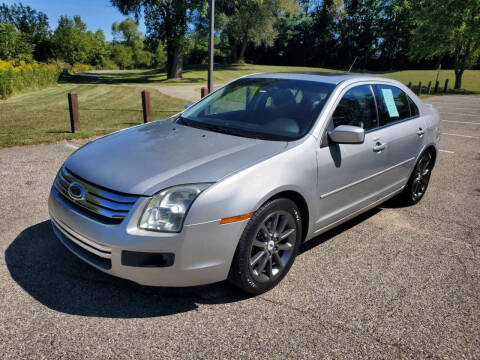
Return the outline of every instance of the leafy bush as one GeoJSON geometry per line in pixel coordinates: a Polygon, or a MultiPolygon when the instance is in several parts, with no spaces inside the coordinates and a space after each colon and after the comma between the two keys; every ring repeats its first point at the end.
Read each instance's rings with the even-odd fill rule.
{"type": "Polygon", "coordinates": [[[13,94],[27,89],[40,88],[56,84],[60,75],[61,71],[56,65],[52,64],[26,63],[23,61],[16,62],[14,61],[10,62],[4,61],[0,59],[0,98],[4,99],[13,94]]]}
{"type": "Polygon", "coordinates": [[[122,44],[113,44],[111,51],[112,60],[117,64],[120,69],[129,69],[134,67],[134,63],[133,52],[132,48],[126,46],[122,44]]]}
{"type": "Polygon", "coordinates": [[[93,70],[96,68],[88,64],[78,63],[76,63],[72,66],[71,71],[73,73],[80,73],[88,71],[93,70]]]}

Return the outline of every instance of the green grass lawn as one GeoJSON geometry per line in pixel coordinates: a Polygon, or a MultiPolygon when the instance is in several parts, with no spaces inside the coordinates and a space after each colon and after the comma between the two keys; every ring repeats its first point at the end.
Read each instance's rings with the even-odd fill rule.
{"type": "MultiPolygon", "coordinates": [[[[206,84],[207,78],[206,66],[186,67],[183,80],[167,80],[164,72],[158,70],[116,71],[99,72],[95,74],[84,74],[63,78],[60,84],[54,87],[30,92],[15,96],[7,100],[0,100],[0,147],[51,142],[67,139],[84,138],[101,135],[142,123],[141,87],[131,86],[118,86],[119,84],[168,85],[206,84]],[[67,95],[69,91],[77,92],[79,96],[80,117],[82,128],[80,133],[70,134],[70,128],[67,95]]],[[[215,85],[222,84],[244,75],[253,73],[298,71],[311,72],[332,72],[332,70],[319,68],[251,65],[216,65],[214,76],[215,85]]],[[[164,118],[182,110],[186,101],[169,97],[151,88],[151,100],[154,119],[164,118]]],[[[377,73],[378,75],[396,79],[406,84],[410,81],[416,85],[420,80],[425,85],[430,81],[435,82],[436,71],[400,71],[377,73]]],[[[480,93],[480,70],[465,71],[463,79],[463,87],[466,92],[480,93]]],[[[439,79],[443,89],[443,83],[448,77],[450,90],[454,83],[454,74],[452,70],[442,70],[439,79]]]]}
{"type": "MultiPolygon", "coordinates": [[[[141,88],[129,86],[85,85],[73,84],[62,84],[54,87],[23,94],[6,100],[0,100],[0,147],[51,142],[67,139],[84,138],[106,134],[128,127],[141,124],[143,120],[141,98],[141,88]],[[69,91],[78,92],[81,127],[81,131],[74,134],[70,133],[70,124],[67,95],[69,91]]],[[[151,88],[150,92],[152,108],[152,117],[156,119],[165,118],[182,110],[186,102],[182,100],[168,97],[151,88]]]]}
{"type": "MultiPolygon", "coordinates": [[[[118,71],[100,72],[95,81],[114,84],[123,83],[134,83],[155,84],[186,85],[206,83],[207,79],[207,66],[198,65],[196,66],[187,66],[184,70],[182,80],[167,80],[165,72],[161,70],[136,70],[118,71]]],[[[281,66],[253,65],[216,65],[214,72],[214,83],[219,84],[223,84],[241,76],[253,73],[272,72],[286,72],[290,71],[303,72],[340,72],[342,71],[322,68],[281,66]]],[[[375,72],[375,75],[391,78],[400,81],[405,84],[411,83],[417,85],[420,80],[425,87],[431,80],[433,88],[437,73],[437,70],[406,70],[402,71],[375,72]]],[[[463,79],[463,89],[469,92],[480,93],[480,70],[466,70],[463,79]]],[[[440,70],[439,80],[442,90],[445,79],[449,78],[449,89],[453,89],[454,82],[455,78],[453,70],[440,70]]],[[[80,75],[72,80],[88,82],[90,78],[80,75]]]]}

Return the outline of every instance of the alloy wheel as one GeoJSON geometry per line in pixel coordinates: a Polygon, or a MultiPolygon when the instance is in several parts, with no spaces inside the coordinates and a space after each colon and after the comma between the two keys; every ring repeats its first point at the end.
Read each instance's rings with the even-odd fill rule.
{"type": "Polygon", "coordinates": [[[412,195],[414,201],[422,197],[425,192],[428,185],[429,180],[432,168],[432,157],[430,153],[427,152],[422,155],[415,169],[414,173],[414,177],[412,183],[412,195]]]}
{"type": "Polygon", "coordinates": [[[275,211],[268,215],[258,228],[254,239],[251,246],[249,265],[252,275],[257,281],[264,282],[274,281],[283,271],[292,256],[297,236],[296,222],[291,214],[285,211],[275,211]]]}

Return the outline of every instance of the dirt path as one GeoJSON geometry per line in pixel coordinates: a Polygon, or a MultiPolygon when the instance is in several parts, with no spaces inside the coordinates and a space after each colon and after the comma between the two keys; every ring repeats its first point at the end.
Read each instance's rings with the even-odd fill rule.
{"type": "MultiPolygon", "coordinates": [[[[147,88],[154,89],[168,96],[192,102],[194,102],[200,99],[201,92],[201,88],[207,85],[203,83],[190,85],[164,85],[152,83],[145,83],[141,81],[137,82],[126,82],[116,81],[113,83],[108,79],[102,78],[102,74],[114,73],[116,71],[106,70],[101,71],[94,71],[82,73],[83,74],[74,75],[76,81],[80,83],[102,85],[127,86],[131,86],[149,89],[147,88]]],[[[224,84],[216,84],[215,87],[216,88],[224,84]]]]}

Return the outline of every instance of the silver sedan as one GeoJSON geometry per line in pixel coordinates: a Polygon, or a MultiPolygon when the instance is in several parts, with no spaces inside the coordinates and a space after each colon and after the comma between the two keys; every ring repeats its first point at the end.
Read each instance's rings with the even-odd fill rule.
{"type": "Polygon", "coordinates": [[[405,204],[416,204],[425,193],[436,158],[440,129],[439,114],[431,105],[425,104],[404,85],[390,79],[349,75],[325,75],[293,73],[248,75],[229,83],[172,118],[123,130],[88,143],[69,157],[59,171],[52,186],[49,207],[54,232],[62,243],[77,256],[102,271],[146,285],[163,286],[191,286],[227,280],[249,293],[259,294],[272,288],[288,273],[302,243],[395,196],[405,204]]]}

